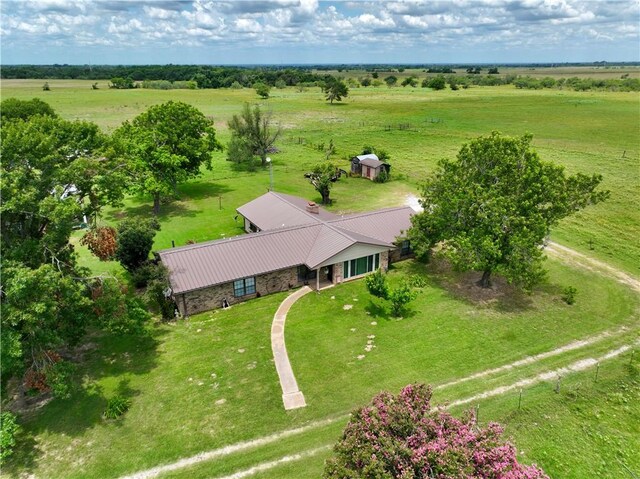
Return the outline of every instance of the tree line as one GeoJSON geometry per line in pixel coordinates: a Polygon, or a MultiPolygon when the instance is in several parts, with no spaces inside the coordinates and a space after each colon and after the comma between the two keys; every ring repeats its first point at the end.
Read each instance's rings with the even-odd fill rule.
{"type": "Polygon", "coordinates": [[[313,73],[309,68],[295,67],[280,68],[276,67],[233,67],[194,65],[141,65],[131,66],[121,65],[117,66],[105,65],[92,66],[86,65],[4,65],[0,73],[0,79],[74,79],[101,80],[115,78],[128,79],[133,82],[154,81],[182,82],[193,81],[197,83],[198,88],[229,88],[236,82],[243,87],[251,87],[256,83],[264,83],[271,86],[275,86],[277,82],[283,82],[287,86],[295,86],[301,84],[313,84],[331,79],[333,75],[313,73]]]}

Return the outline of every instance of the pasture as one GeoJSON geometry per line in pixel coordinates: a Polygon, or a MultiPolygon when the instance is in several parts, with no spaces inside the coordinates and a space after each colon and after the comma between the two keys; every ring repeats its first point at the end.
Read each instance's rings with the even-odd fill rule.
{"type": "MultiPolygon", "coordinates": [[[[55,400],[24,418],[19,448],[3,473],[13,477],[118,477],[208,451],[300,427],[304,430],[160,476],[165,477],[218,477],[299,454],[308,456],[285,462],[250,477],[316,477],[346,422],[348,412],[382,389],[395,391],[411,381],[434,384],[435,403],[456,402],[591,358],[598,358],[623,346],[638,345],[638,293],[604,276],[549,259],[549,279],[528,296],[501,284],[497,293],[477,298],[467,287],[473,275],[456,274],[437,264],[426,266],[410,261],[397,265],[391,273],[392,282],[409,273],[422,276],[428,283],[402,320],[391,319],[359,280],[304,297],[292,308],[287,321],[286,340],[293,368],[309,406],[285,413],[269,340],[271,320],[284,292],[175,323],[154,325],[146,339],[92,336],[79,372],[84,388],[69,400],[55,400]],[[118,421],[105,421],[101,416],[107,398],[119,393],[132,399],[132,409],[118,421]],[[481,376],[472,375],[542,353],[540,360],[481,376]],[[560,300],[561,289],[569,284],[578,287],[578,302],[570,307],[560,300]],[[587,340],[583,346],[543,355],[578,340],[587,340]],[[376,348],[363,354],[369,336],[376,348]]],[[[403,204],[443,157],[453,158],[464,142],[495,130],[515,136],[530,132],[541,158],[564,165],[570,173],[602,174],[611,199],[562,222],[553,232],[552,239],[636,276],[640,262],[640,214],[637,207],[640,182],[640,116],[637,93],[516,90],[513,86],[471,88],[457,91],[383,87],[352,89],[343,104],[328,105],[317,88],[272,90],[270,99],[261,102],[253,90],[108,90],[105,81],[91,91],[91,81],[49,81],[52,90],[44,93],[41,80],[3,80],[2,97],[43,98],[64,118],[94,121],[107,132],[154,104],[170,100],[188,101],[213,119],[222,144],[230,139],[226,123],[247,102],[264,104],[284,130],[272,162],[275,190],[320,200],[302,174],[324,158],[323,147],[333,140],[338,152],[331,158],[347,170],[349,158],[367,144],[389,152],[393,181],[380,185],[356,177],[339,180],[332,191],[334,212],[351,212],[403,204]]],[[[551,382],[535,382],[525,388],[523,404],[519,410],[517,390],[452,407],[455,412],[480,405],[480,421],[500,420],[516,443],[523,463],[537,462],[551,477],[624,477],[625,469],[640,470],[637,455],[640,394],[637,371],[629,351],[602,363],[601,377],[595,383],[593,368],[567,375],[557,394],[551,382]]],[[[269,170],[239,171],[226,161],[224,152],[215,154],[212,170],[178,188],[179,198],[162,206],[155,249],[241,234],[235,208],[268,190],[269,170]]],[[[123,207],[107,209],[100,222],[112,224],[125,217],[145,217],[151,215],[151,198],[128,197],[123,207]]],[[[77,245],[81,263],[97,271],[122,271],[116,263],[100,263],[77,245]]]]}
{"type": "MultiPolygon", "coordinates": [[[[273,89],[269,100],[261,101],[252,89],[196,90],[110,90],[106,81],[99,83],[100,90],[91,90],[91,81],[50,80],[51,91],[43,93],[41,80],[3,80],[1,96],[28,99],[36,96],[48,102],[65,118],[94,121],[108,132],[152,105],[173,99],[192,104],[214,119],[219,138],[225,144],[229,138],[226,123],[246,102],[259,103],[273,112],[274,120],[282,125],[283,133],[278,145],[280,153],[273,155],[275,190],[320,199],[302,175],[325,157],[321,147],[333,140],[338,152],[331,158],[346,168],[348,157],[361,151],[364,144],[383,149],[390,154],[394,180],[384,185],[373,185],[364,180],[348,179],[336,183],[333,194],[335,211],[359,211],[404,203],[407,194],[419,194],[419,183],[433,170],[439,158],[455,156],[464,142],[495,130],[511,135],[534,134],[533,144],[542,158],[565,166],[568,172],[599,173],[604,176],[603,188],[612,190],[611,198],[605,203],[589,208],[562,222],[552,234],[553,239],[637,275],[640,262],[640,213],[636,207],[640,191],[640,114],[637,107],[638,93],[580,92],[558,90],[524,91],[508,86],[436,91],[422,88],[353,88],[345,102],[332,105],[325,102],[319,89],[273,89]]],[[[237,233],[233,223],[234,209],[269,187],[269,175],[266,169],[253,173],[235,171],[225,159],[224,153],[216,153],[212,172],[204,171],[202,177],[181,186],[181,200],[167,207],[163,221],[180,222],[179,232],[169,226],[157,237],[157,248],[169,247],[173,238],[179,244],[188,239],[203,240],[237,233]]],[[[106,213],[104,221],[112,221],[115,215],[147,213],[148,198],[130,198],[123,210],[106,213]]]]}

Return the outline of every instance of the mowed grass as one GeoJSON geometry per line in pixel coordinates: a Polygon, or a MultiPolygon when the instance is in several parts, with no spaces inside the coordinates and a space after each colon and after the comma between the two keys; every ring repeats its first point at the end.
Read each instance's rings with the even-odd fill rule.
{"type": "MultiPolygon", "coordinates": [[[[401,322],[388,317],[358,281],[303,298],[292,310],[287,324],[287,344],[297,378],[309,405],[306,409],[284,412],[269,343],[270,320],[284,294],[269,296],[223,311],[203,314],[175,324],[154,326],[149,339],[93,337],[94,347],[79,366],[84,389],[69,401],[55,401],[24,419],[19,451],[3,473],[13,476],[32,472],[38,477],[115,477],[201,452],[331,417],[337,420],[300,437],[176,473],[170,477],[211,477],[335,442],[344,423],[344,415],[382,389],[395,391],[408,382],[442,383],[624,325],[630,329],[595,345],[494,377],[468,382],[435,392],[437,401],[458,399],[581,359],[636,339],[638,297],[615,282],[549,262],[550,278],[530,297],[510,292],[480,301],[465,286],[471,279],[405,262],[392,273],[393,282],[406,272],[425,275],[429,283],[401,322]],[[120,421],[108,422],[100,418],[107,399],[118,392],[133,399],[132,408],[120,421]],[[577,286],[579,302],[570,308],[559,299],[562,287],[577,286]],[[364,352],[369,335],[375,335],[373,352],[364,352]]],[[[454,158],[462,143],[495,129],[516,136],[530,131],[541,157],[564,165],[569,172],[602,173],[612,199],[562,222],[552,238],[636,275],[640,264],[640,216],[637,207],[640,168],[638,94],[553,91],[524,92],[508,86],[436,92],[425,89],[353,89],[344,105],[327,105],[317,88],[299,92],[293,89],[273,90],[271,99],[262,103],[284,127],[278,153],[272,156],[275,190],[320,200],[302,174],[324,157],[318,146],[333,139],[339,152],[333,159],[348,169],[347,158],[368,144],[390,152],[394,181],[381,185],[353,177],[335,183],[333,211],[346,213],[402,204],[442,157],[454,158]]],[[[108,132],[152,105],[171,99],[189,102],[213,117],[221,142],[229,141],[226,121],[247,102],[259,102],[253,90],[151,91],[113,91],[100,81],[100,90],[92,91],[88,81],[50,81],[52,92],[41,92],[42,81],[2,81],[2,97],[44,98],[65,118],[92,120],[108,132]]],[[[234,209],[268,190],[269,170],[237,171],[216,152],[213,170],[179,187],[179,199],[163,205],[155,249],[231,236],[243,232],[234,209]]],[[[538,424],[549,424],[554,416],[559,432],[566,421],[567,434],[536,435],[534,427],[513,428],[515,439],[532,437],[524,461],[536,461],[560,477],[586,477],[570,473],[575,462],[560,449],[561,440],[592,449],[597,442],[572,436],[582,425],[540,394],[541,408],[529,416],[538,424]],[[546,403],[557,417],[543,409],[546,403]]],[[[318,477],[326,451],[293,463],[255,477],[318,477]]],[[[100,221],[111,225],[126,217],[151,217],[150,198],[128,196],[123,207],[106,209],[100,221]]],[[[606,423],[624,432],[637,417],[637,409],[625,410],[608,403],[604,409],[625,418],[606,423]]],[[[123,272],[115,262],[100,263],[78,244],[80,262],[96,271],[123,272]]],[[[605,451],[591,451],[577,471],[602,470],[601,462],[610,460],[605,451]]],[[[509,419],[498,406],[486,418],[509,419]]],[[[589,414],[583,418],[589,428],[599,419],[589,414]]]]}
{"type": "MultiPolygon", "coordinates": [[[[283,126],[283,134],[278,143],[279,153],[273,155],[275,190],[318,200],[319,196],[302,176],[325,155],[319,148],[333,140],[338,152],[332,159],[348,170],[348,157],[361,151],[364,144],[386,150],[391,156],[393,181],[385,185],[376,185],[362,179],[343,179],[335,185],[332,195],[335,201],[331,209],[338,212],[360,211],[404,203],[407,194],[419,194],[419,185],[434,168],[440,158],[454,158],[464,142],[495,130],[511,135],[534,134],[534,145],[542,158],[566,166],[568,173],[603,174],[602,188],[611,190],[611,198],[602,204],[590,207],[563,221],[553,232],[554,239],[638,276],[640,263],[640,213],[637,205],[640,194],[640,115],[637,93],[577,92],[558,90],[524,91],[512,87],[478,87],[456,91],[433,91],[421,88],[354,88],[344,103],[331,105],[324,101],[318,87],[301,92],[293,88],[273,89],[271,99],[262,102],[252,89],[230,90],[109,90],[106,81],[99,82],[100,90],[90,90],[91,81],[51,80],[51,91],[43,93],[41,80],[3,80],[1,87],[2,97],[41,98],[48,102],[65,118],[93,120],[108,132],[155,104],[170,100],[184,101],[194,105],[214,119],[219,138],[224,144],[229,140],[227,122],[246,102],[259,104],[273,112],[274,120],[283,126]]],[[[198,241],[236,234],[240,231],[233,219],[237,207],[264,192],[269,188],[269,172],[261,169],[253,173],[234,170],[225,159],[224,153],[215,153],[213,170],[181,186],[179,201],[166,205],[161,218],[164,228],[157,238],[156,248],[160,249],[192,239],[198,241]]],[[[112,223],[125,216],[150,215],[150,199],[143,197],[127,198],[124,208],[106,212],[101,221],[112,223]]]]}
{"type": "MultiPolygon", "coordinates": [[[[304,434],[204,464],[194,470],[177,471],[172,477],[211,477],[335,442],[348,412],[381,390],[397,391],[402,385],[415,381],[439,384],[561,346],[576,339],[625,326],[629,329],[608,339],[602,351],[636,339],[638,298],[617,283],[552,264],[550,281],[529,297],[513,292],[478,304],[448,282],[451,277],[410,261],[397,265],[391,275],[393,283],[406,274],[421,274],[429,283],[402,320],[389,318],[380,302],[371,299],[360,280],[301,298],[288,315],[286,342],[295,373],[309,406],[287,413],[282,407],[280,387],[273,363],[269,336],[273,314],[285,294],[281,293],[238,305],[228,310],[205,313],[182,322],[155,326],[149,339],[94,337],[85,361],[79,365],[84,389],[68,401],[56,400],[23,420],[23,432],[19,438],[20,447],[5,472],[11,476],[32,472],[37,477],[116,477],[206,451],[332,417],[335,421],[304,434]],[[559,289],[569,278],[592,282],[592,293],[579,296],[577,304],[571,307],[559,300],[559,289]],[[119,393],[133,400],[131,408],[119,421],[105,421],[101,416],[108,398],[119,393]],[[374,334],[372,353],[364,351],[369,336],[374,334]],[[344,310],[345,303],[354,307],[344,310]]],[[[449,401],[481,392],[591,355],[597,348],[586,348],[510,373],[446,388],[435,395],[438,402],[449,401]]]]}

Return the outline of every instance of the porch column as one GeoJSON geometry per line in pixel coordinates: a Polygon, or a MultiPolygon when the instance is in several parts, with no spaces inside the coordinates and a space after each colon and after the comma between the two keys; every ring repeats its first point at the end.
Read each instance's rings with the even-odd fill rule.
{"type": "Polygon", "coordinates": [[[320,281],[320,268],[317,268],[316,273],[316,291],[319,291],[320,281]]]}

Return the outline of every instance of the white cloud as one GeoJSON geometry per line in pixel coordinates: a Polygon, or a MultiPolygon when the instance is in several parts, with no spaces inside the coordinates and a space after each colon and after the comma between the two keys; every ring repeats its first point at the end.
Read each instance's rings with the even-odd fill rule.
{"type": "Polygon", "coordinates": [[[262,31],[262,26],[255,20],[247,18],[239,18],[234,23],[234,30],[238,32],[257,33],[262,31]]]}
{"type": "MultiPolygon", "coordinates": [[[[256,0],[234,1],[202,0],[55,0],[11,1],[3,0],[0,5],[3,20],[0,35],[4,57],[14,51],[16,45],[44,45],[53,40],[69,51],[78,45],[100,45],[97,39],[108,38],[112,46],[137,44],[159,49],[173,55],[167,62],[182,60],[184,48],[202,49],[207,52],[223,46],[230,53],[234,48],[254,50],[255,61],[261,61],[260,47],[269,47],[271,51],[291,52],[294,44],[297,48],[312,47],[337,59],[362,52],[366,58],[375,58],[369,44],[376,43],[375,52],[384,52],[376,61],[399,61],[421,53],[426,42],[431,52],[463,51],[454,45],[472,45],[479,51],[512,51],[512,56],[503,60],[519,61],[543,48],[556,51],[555,55],[566,55],[559,45],[579,45],[589,53],[589,42],[605,41],[615,47],[637,56],[638,25],[640,6],[639,0],[601,1],[556,0],[434,0],[323,2],[316,0],[256,0]]],[[[459,60],[443,53],[441,57],[451,62],[459,60]]],[[[130,63],[145,62],[146,58],[131,58],[130,63]]],[[[415,57],[414,61],[423,61],[423,57],[415,57]]]]}

